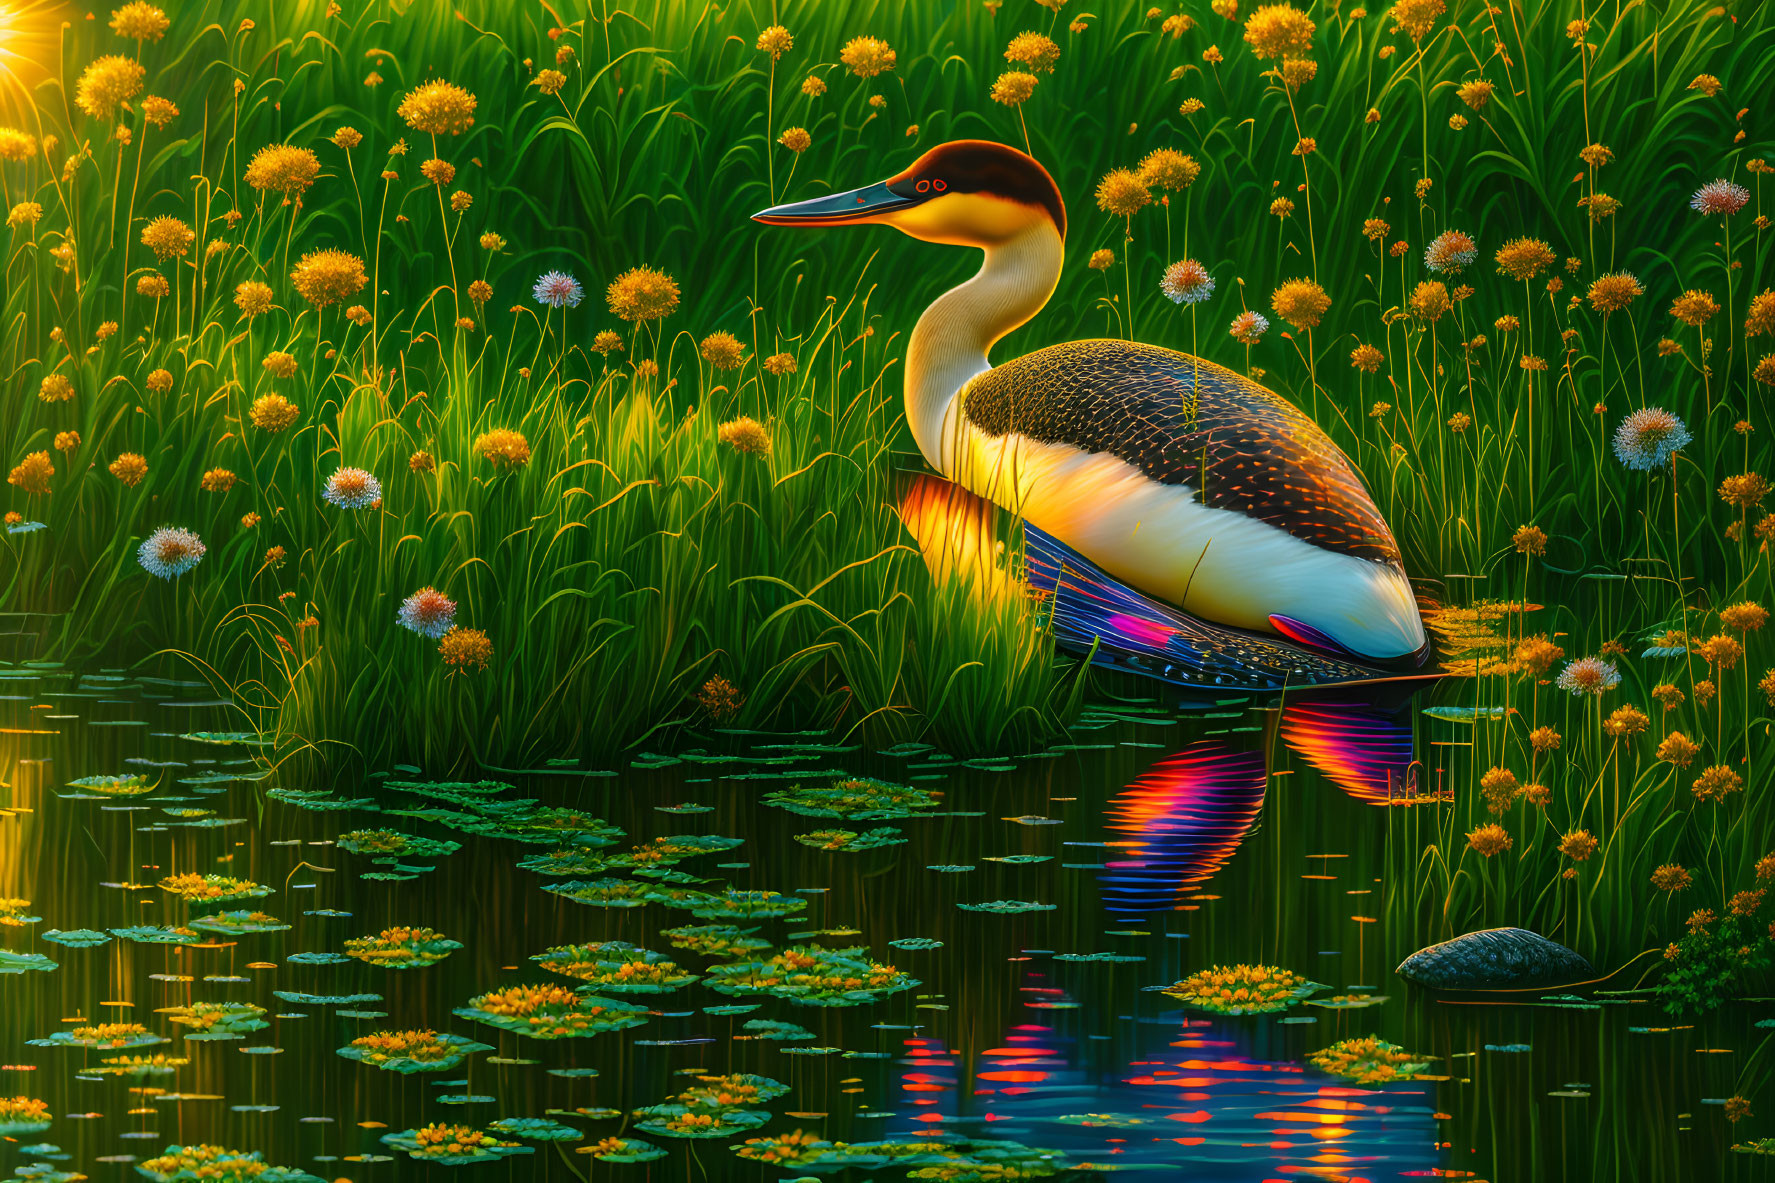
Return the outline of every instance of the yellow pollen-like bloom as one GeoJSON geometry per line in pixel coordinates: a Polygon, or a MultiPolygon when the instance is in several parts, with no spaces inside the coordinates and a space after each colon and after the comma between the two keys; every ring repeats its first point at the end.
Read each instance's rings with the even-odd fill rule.
{"type": "Polygon", "coordinates": [[[1316,327],[1331,304],[1330,298],[1316,281],[1302,278],[1287,281],[1279,286],[1272,295],[1272,309],[1299,329],[1316,327]]]}
{"type": "Polygon", "coordinates": [[[362,260],[346,252],[331,248],[304,255],[291,273],[291,281],[299,293],[316,309],[321,309],[355,295],[368,281],[362,260]]]}
{"type": "Polygon", "coordinates": [[[1316,26],[1307,14],[1287,4],[1273,4],[1260,7],[1245,21],[1244,39],[1251,47],[1255,56],[1262,60],[1291,57],[1304,57],[1309,53],[1316,26]]]}
{"type": "Polygon", "coordinates": [[[397,113],[412,129],[434,135],[457,135],[473,125],[477,102],[474,96],[462,87],[440,80],[435,80],[423,84],[405,96],[397,107],[397,113]]]}
{"type": "Polygon", "coordinates": [[[1625,272],[1616,272],[1602,275],[1592,283],[1588,292],[1589,302],[1596,311],[1606,316],[1626,308],[1634,299],[1643,294],[1644,289],[1635,276],[1625,272]]]}
{"type": "Polygon", "coordinates": [[[37,152],[37,141],[34,136],[12,127],[0,127],[0,161],[21,161],[31,158],[37,152]]]}
{"type": "Polygon", "coordinates": [[[1052,72],[1060,54],[1060,48],[1052,39],[1040,33],[1031,31],[1020,33],[1012,38],[1004,54],[1005,60],[1028,67],[1031,71],[1052,72]]]}
{"type": "Polygon", "coordinates": [[[52,373],[47,375],[40,381],[39,398],[45,402],[60,402],[72,399],[75,394],[75,389],[70,377],[61,373],[52,373]]]}
{"type": "Polygon", "coordinates": [[[773,25],[762,30],[756,41],[756,48],[759,52],[768,54],[775,61],[779,60],[794,47],[793,37],[787,29],[780,25],[773,25]]]}
{"type": "Polygon", "coordinates": [[[625,272],[610,284],[607,293],[607,303],[610,311],[620,319],[631,322],[662,319],[677,308],[681,291],[670,275],[644,265],[625,272]]]}
{"type": "Polygon", "coordinates": [[[788,127],[778,138],[778,143],[793,152],[798,154],[808,149],[812,142],[810,133],[800,127],[788,127]]]}
{"type": "Polygon", "coordinates": [[[250,186],[262,192],[279,192],[287,196],[299,195],[307,190],[320,173],[320,162],[314,152],[309,149],[286,144],[275,144],[262,147],[254,156],[246,169],[245,178],[250,186]]]}
{"type": "Polygon", "coordinates": [[[188,225],[180,219],[168,216],[159,216],[147,223],[142,232],[141,239],[143,245],[150,247],[159,259],[182,257],[187,254],[196,237],[188,225]]]}
{"type": "Polygon", "coordinates": [[[108,471],[126,486],[134,487],[146,476],[148,469],[145,459],[141,455],[133,453],[122,453],[108,467],[108,471]]]}
{"type": "Polygon", "coordinates": [[[857,77],[867,79],[896,68],[897,54],[885,41],[874,37],[864,36],[855,38],[846,43],[840,54],[840,61],[857,77]]]}
{"type": "Polygon", "coordinates": [[[1719,306],[1709,292],[1697,289],[1692,289],[1685,292],[1674,301],[1671,307],[1671,314],[1680,321],[1692,327],[1699,327],[1719,311],[1719,306]]]}
{"type": "MultiPolygon", "coordinates": [[[[445,664],[459,670],[472,670],[483,671],[488,668],[493,654],[493,646],[489,637],[481,630],[456,627],[451,629],[440,641],[439,652],[445,664]]],[[[577,996],[569,993],[572,1000],[577,1001],[577,996]]]]}
{"type": "Polygon", "coordinates": [[[702,357],[718,370],[731,370],[739,368],[744,362],[745,346],[731,332],[719,331],[706,336],[699,345],[699,351],[702,357]]]}
{"type": "Polygon", "coordinates": [[[8,482],[33,495],[49,494],[49,482],[55,471],[49,451],[39,451],[27,454],[23,461],[12,469],[8,477],[8,482]]]}
{"type": "Polygon", "coordinates": [[[262,366],[276,378],[287,378],[293,376],[297,369],[297,359],[291,354],[284,351],[273,351],[263,359],[262,366]]]}
{"type": "Polygon", "coordinates": [[[1039,80],[1034,74],[1018,71],[1007,71],[997,78],[990,89],[989,96],[992,100],[1006,106],[1018,106],[1027,101],[1033,94],[1039,80]]]}
{"type": "Polygon", "coordinates": [[[559,93],[564,87],[567,81],[565,74],[552,68],[546,68],[538,72],[532,82],[543,95],[554,95],[559,93]]]}
{"type": "Polygon", "coordinates": [[[145,68],[130,58],[108,54],[97,59],[84,70],[76,84],[76,105],[89,116],[96,119],[110,118],[121,105],[139,92],[145,79],[145,68]]]}
{"type": "Polygon", "coordinates": [[[298,416],[299,408],[282,395],[269,394],[258,397],[252,405],[249,415],[251,422],[259,429],[274,433],[283,431],[291,425],[298,416]]]}
{"type": "Polygon", "coordinates": [[[482,434],[475,439],[473,446],[474,452],[497,469],[509,471],[524,467],[530,462],[531,451],[526,437],[519,432],[503,428],[497,428],[482,434]]]}
{"type": "Polygon", "coordinates": [[[763,425],[750,417],[743,416],[734,420],[721,424],[718,430],[719,439],[739,452],[762,455],[770,452],[772,443],[769,433],[763,425]]]}
{"type": "Polygon", "coordinates": [[[1151,202],[1151,192],[1136,173],[1128,169],[1114,169],[1102,178],[1096,189],[1096,200],[1099,207],[1105,213],[1126,218],[1132,216],[1151,202]]]}

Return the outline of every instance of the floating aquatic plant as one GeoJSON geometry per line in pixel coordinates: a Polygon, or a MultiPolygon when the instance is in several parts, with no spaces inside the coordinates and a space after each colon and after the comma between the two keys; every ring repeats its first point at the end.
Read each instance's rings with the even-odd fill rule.
{"type": "Polygon", "coordinates": [[[822,830],[794,836],[797,842],[822,850],[853,852],[902,844],[907,841],[898,828],[883,826],[860,832],[840,829],[822,830]]]}
{"type": "Polygon", "coordinates": [[[620,1163],[632,1163],[647,1162],[666,1156],[666,1151],[642,1139],[613,1136],[576,1149],[577,1153],[587,1154],[601,1161],[620,1163]]]}
{"type": "Polygon", "coordinates": [[[578,1140],[585,1136],[582,1130],[543,1118],[501,1118],[487,1124],[487,1131],[506,1136],[542,1141],[559,1141],[578,1140]]]}
{"type": "Polygon", "coordinates": [[[22,927],[41,922],[41,917],[27,914],[30,907],[30,901],[25,899],[0,897],[0,926],[15,927],[22,927]]]}
{"type": "Polygon", "coordinates": [[[291,926],[282,922],[276,917],[262,912],[241,910],[224,912],[192,919],[188,925],[192,930],[228,935],[239,935],[290,930],[291,926]]]}
{"type": "Polygon", "coordinates": [[[39,934],[46,941],[72,948],[81,948],[94,947],[109,942],[113,937],[108,933],[88,929],[62,930],[52,929],[39,934]]]}
{"type": "Polygon", "coordinates": [[[120,775],[96,775],[79,778],[68,782],[69,787],[83,790],[100,796],[111,797],[131,797],[143,795],[150,792],[156,787],[157,781],[145,775],[120,775]]]}
{"type": "Polygon", "coordinates": [[[349,957],[369,964],[391,969],[410,969],[427,967],[445,959],[453,952],[462,948],[461,942],[450,939],[429,928],[400,926],[383,930],[375,936],[349,939],[344,943],[344,951],[349,957]]]}
{"type": "Polygon", "coordinates": [[[828,950],[814,945],[792,946],[770,958],[712,967],[707,985],[718,992],[733,995],[765,994],[788,999],[798,1004],[833,1007],[866,1004],[919,985],[919,981],[891,966],[874,963],[863,949],[828,950]]]}
{"type": "Polygon", "coordinates": [[[619,941],[569,946],[558,946],[531,957],[545,969],[585,981],[599,990],[617,993],[665,993],[696,981],[700,975],[686,971],[660,954],[619,941]]]}
{"type": "Polygon", "coordinates": [[[718,894],[696,893],[675,894],[668,891],[659,891],[657,898],[667,906],[688,907],[692,916],[703,919],[735,919],[742,920],[786,917],[804,911],[807,906],[806,898],[762,890],[730,889],[718,894]]]}
{"type": "Polygon", "coordinates": [[[170,1075],[189,1064],[189,1059],[156,1053],[148,1056],[125,1056],[102,1059],[98,1067],[88,1067],[86,1071],[103,1075],[120,1076],[138,1079],[170,1075]]]}
{"type": "Polygon", "coordinates": [[[647,1012],[587,993],[553,985],[505,987],[477,996],[452,1013],[526,1036],[547,1040],[590,1036],[644,1024],[647,1012]]]}
{"type": "Polygon", "coordinates": [[[751,937],[758,928],[744,928],[728,925],[698,925],[665,929],[660,932],[676,947],[714,958],[741,958],[771,948],[771,942],[751,937]]]}
{"type": "Polygon", "coordinates": [[[265,1028],[269,1025],[263,1017],[267,1012],[265,1008],[242,1002],[211,1003],[200,1002],[184,1006],[161,1008],[156,1012],[166,1014],[170,1022],[192,1028],[186,1039],[213,1040],[238,1038],[248,1032],[265,1028]]]}
{"type": "Polygon", "coordinates": [[[59,1031],[50,1036],[27,1041],[34,1046],[56,1046],[106,1050],[127,1050],[169,1042],[167,1038],[150,1031],[140,1024],[128,1023],[110,1023],[79,1027],[66,1031],[59,1031]]]}
{"type": "Polygon", "coordinates": [[[670,865],[694,856],[725,851],[743,845],[743,839],[714,836],[681,835],[656,838],[624,854],[609,856],[606,860],[609,866],[639,868],[670,865]]]}
{"type": "Polygon", "coordinates": [[[828,786],[809,787],[797,785],[790,789],[767,794],[763,799],[766,804],[774,805],[801,816],[861,820],[890,820],[914,816],[916,811],[935,808],[939,803],[935,795],[929,791],[869,778],[846,778],[828,786]]]}
{"type": "Polygon", "coordinates": [[[0,1134],[9,1137],[40,1132],[49,1128],[51,1124],[51,1115],[48,1105],[42,1100],[21,1095],[8,1098],[0,1095],[0,1134]]]}
{"type": "Polygon", "coordinates": [[[958,908],[965,911],[1001,914],[1014,914],[1039,911],[1051,911],[1056,909],[1058,905],[1016,900],[996,900],[978,904],[957,904],[958,908]]]}
{"type": "Polygon", "coordinates": [[[1325,987],[1281,967],[1240,963],[1203,970],[1171,986],[1152,988],[1190,1005],[1219,1014],[1233,1015],[1275,1013],[1282,1012],[1325,987]]]}
{"type": "Polygon", "coordinates": [[[544,885],[544,891],[561,896],[574,902],[596,907],[617,908],[633,908],[642,906],[657,898],[657,889],[648,884],[613,878],[606,878],[588,881],[575,880],[544,885]]]}
{"type": "Polygon", "coordinates": [[[472,1054],[495,1050],[492,1046],[453,1034],[424,1029],[404,1031],[380,1031],[353,1039],[349,1045],[338,1049],[336,1054],[379,1069],[405,1074],[449,1070],[459,1065],[472,1054]]]}
{"type": "Polygon", "coordinates": [[[423,1127],[390,1133],[380,1137],[383,1143],[405,1151],[415,1160],[450,1165],[458,1165],[493,1161],[513,1155],[532,1153],[534,1148],[503,1140],[470,1126],[454,1124],[432,1124],[423,1127]]]}
{"type": "Polygon", "coordinates": [[[336,841],[339,848],[357,854],[392,855],[417,858],[436,858],[448,856],[460,850],[460,844],[449,840],[431,839],[388,829],[353,830],[340,835],[336,841]]]}
{"type": "Polygon", "coordinates": [[[1374,1036],[1342,1040],[1309,1056],[1310,1061],[1323,1071],[1358,1083],[1369,1084],[1408,1080],[1425,1071],[1430,1065],[1431,1058],[1413,1056],[1400,1047],[1374,1036]]]}
{"type": "Polygon", "coordinates": [[[235,1150],[211,1144],[188,1145],[169,1145],[161,1155],[136,1164],[137,1172],[156,1183],[185,1183],[189,1180],[214,1180],[223,1183],[326,1183],[318,1177],[298,1169],[266,1164],[261,1153],[235,1150]]]}
{"type": "Polygon", "coordinates": [[[159,885],[162,889],[175,894],[188,901],[223,902],[240,899],[263,897],[272,894],[272,888],[247,880],[211,873],[181,873],[162,878],[159,885]]]}
{"type": "Polygon", "coordinates": [[[520,859],[517,865],[522,869],[546,875],[581,876],[600,876],[607,868],[602,858],[583,848],[557,850],[520,859]]]}

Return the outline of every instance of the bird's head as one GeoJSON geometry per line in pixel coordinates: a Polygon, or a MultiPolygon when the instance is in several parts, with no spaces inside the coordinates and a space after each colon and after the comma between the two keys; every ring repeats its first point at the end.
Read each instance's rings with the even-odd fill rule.
{"type": "Polygon", "coordinates": [[[855,190],[769,208],[753,215],[755,222],[784,226],[889,225],[923,241],[982,247],[998,245],[1046,223],[1063,239],[1067,220],[1058,188],[1046,170],[1028,154],[991,141],[959,140],[934,147],[897,175],[855,190]]]}

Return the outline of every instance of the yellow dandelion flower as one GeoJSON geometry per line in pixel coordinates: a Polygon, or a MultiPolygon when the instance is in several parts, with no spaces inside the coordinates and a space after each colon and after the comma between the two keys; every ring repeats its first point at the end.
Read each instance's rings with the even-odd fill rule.
{"type": "Polygon", "coordinates": [[[1105,175],[1096,187],[1096,201],[1101,211],[1115,216],[1130,217],[1151,202],[1151,194],[1147,186],[1134,171],[1119,167],[1105,175]]]}
{"type": "Polygon", "coordinates": [[[1273,4],[1260,7],[1246,20],[1243,39],[1250,45],[1255,56],[1262,60],[1290,57],[1305,57],[1309,51],[1316,26],[1307,14],[1287,4],[1273,4]]]}
{"type": "Polygon", "coordinates": [[[1710,293],[1695,288],[1686,291],[1673,302],[1670,310],[1673,317],[1691,327],[1698,327],[1719,312],[1719,306],[1710,293]]]}
{"type": "Polygon", "coordinates": [[[75,389],[71,380],[66,374],[52,373],[47,375],[40,381],[39,398],[46,403],[69,401],[75,396],[75,389]]]}
{"type": "Polygon", "coordinates": [[[611,312],[622,320],[633,322],[662,319],[677,308],[680,296],[679,286],[668,274],[643,265],[625,272],[610,284],[607,293],[607,303],[611,312]]]}
{"type": "Polygon", "coordinates": [[[1316,281],[1304,278],[1288,280],[1276,288],[1271,297],[1271,308],[1298,329],[1306,329],[1316,327],[1331,304],[1330,298],[1316,281]]]}
{"type": "Polygon", "coordinates": [[[141,242],[152,249],[160,260],[186,255],[195,239],[194,233],[188,225],[180,219],[163,215],[150,220],[142,231],[141,242]]]}
{"type": "Polygon", "coordinates": [[[273,144],[261,148],[254,156],[246,169],[245,178],[250,186],[262,192],[277,192],[289,196],[299,195],[305,192],[319,175],[320,163],[313,150],[286,144],[273,144]]]}
{"type": "Polygon", "coordinates": [[[272,351],[262,360],[262,367],[277,378],[289,378],[297,372],[297,359],[291,354],[285,351],[272,351]]]}
{"type": "Polygon", "coordinates": [[[7,482],[18,487],[28,494],[41,495],[50,493],[49,480],[56,473],[48,450],[26,454],[22,462],[10,471],[7,482]]]}
{"type": "Polygon", "coordinates": [[[771,438],[763,425],[750,417],[743,416],[719,426],[718,433],[720,441],[742,453],[764,455],[771,451],[771,438]]]}
{"type": "Polygon", "coordinates": [[[1060,48],[1052,39],[1040,33],[1030,31],[1017,34],[1009,43],[1003,55],[1007,61],[1024,65],[1032,71],[1052,72],[1060,54],[1060,48]]]}
{"type": "Polygon", "coordinates": [[[111,117],[121,105],[139,92],[145,79],[145,67],[127,57],[108,55],[96,59],[81,73],[76,86],[76,105],[91,118],[100,119],[111,117]]]}
{"type": "Polygon", "coordinates": [[[767,54],[776,62],[794,47],[793,37],[785,27],[780,25],[772,25],[761,31],[756,42],[757,51],[767,54]]]}
{"type": "Polygon", "coordinates": [[[434,135],[456,136],[473,125],[477,101],[471,93],[461,87],[442,80],[434,80],[423,84],[407,94],[397,106],[397,115],[414,130],[434,135]]]}
{"type": "Polygon", "coordinates": [[[1174,148],[1158,148],[1147,154],[1137,167],[1137,178],[1145,185],[1170,191],[1180,191],[1197,181],[1202,171],[1201,165],[1190,156],[1174,148]]]}
{"type": "Polygon", "coordinates": [[[897,58],[894,50],[883,40],[868,35],[851,39],[841,50],[840,61],[858,78],[872,78],[895,68],[897,58]]]}
{"type": "Polygon", "coordinates": [[[1039,79],[1033,74],[1017,71],[1007,71],[999,76],[992,85],[989,92],[991,100],[1007,106],[1018,106],[1025,102],[1032,96],[1039,79]]]}
{"type": "Polygon", "coordinates": [[[148,472],[148,465],[141,455],[133,453],[122,453],[116,457],[108,467],[108,471],[124,485],[130,487],[138,485],[148,472]]]}
{"type": "Polygon", "coordinates": [[[731,332],[719,331],[706,336],[699,345],[699,351],[702,357],[718,370],[731,370],[739,368],[744,362],[745,347],[731,332]]]}
{"type": "Polygon", "coordinates": [[[512,471],[527,465],[531,457],[531,451],[526,436],[516,431],[498,427],[480,435],[474,440],[473,449],[476,454],[495,468],[504,471],[512,471]]]}
{"type": "Polygon", "coordinates": [[[362,259],[343,251],[330,248],[304,255],[291,273],[292,285],[314,308],[321,309],[344,300],[362,289],[368,281],[362,259]]]}
{"type": "Polygon", "coordinates": [[[280,394],[267,394],[255,399],[250,409],[249,416],[252,423],[261,430],[273,433],[281,432],[289,427],[298,416],[299,408],[280,394]]]}

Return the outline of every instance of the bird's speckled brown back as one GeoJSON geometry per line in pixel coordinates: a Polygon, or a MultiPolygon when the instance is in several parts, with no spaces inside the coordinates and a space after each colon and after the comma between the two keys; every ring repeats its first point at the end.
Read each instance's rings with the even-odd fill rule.
{"type": "Polygon", "coordinates": [[[1015,432],[1036,440],[1116,456],[1160,483],[1191,486],[1204,505],[1244,513],[1323,549],[1398,566],[1401,558],[1391,533],[1347,458],[1313,421],[1281,397],[1227,369],[1172,350],[1117,340],[1085,340],[1043,348],[978,375],[961,392],[966,420],[993,437],[1015,432]]]}

